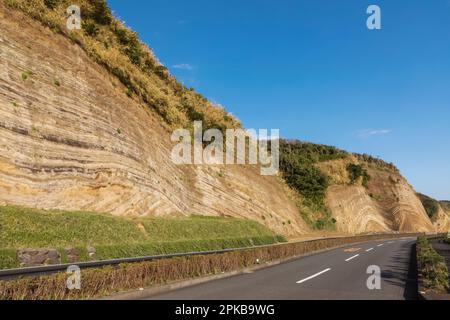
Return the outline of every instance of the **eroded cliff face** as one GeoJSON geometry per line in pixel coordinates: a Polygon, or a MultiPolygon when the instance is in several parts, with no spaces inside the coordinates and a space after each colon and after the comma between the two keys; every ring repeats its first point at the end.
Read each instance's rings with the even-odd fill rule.
{"type": "Polygon", "coordinates": [[[170,133],[156,113],[127,96],[125,87],[100,66],[92,61],[80,47],[17,11],[8,10],[0,1],[0,205],[11,204],[48,209],[83,210],[106,212],[117,215],[148,215],[157,216],[198,214],[244,217],[259,221],[280,234],[295,236],[309,231],[299,214],[295,205],[284,193],[285,185],[275,177],[262,177],[258,168],[246,166],[175,166],[170,159],[171,148],[170,133]]]}
{"type": "Polygon", "coordinates": [[[337,221],[337,227],[339,231],[347,233],[382,232],[390,231],[411,232],[431,232],[436,230],[427,215],[423,206],[415,191],[400,174],[365,164],[367,171],[371,178],[366,187],[359,181],[352,185],[345,169],[349,161],[357,161],[354,159],[348,160],[339,160],[321,164],[319,167],[330,175],[334,185],[328,189],[326,201],[334,216],[337,221]]]}

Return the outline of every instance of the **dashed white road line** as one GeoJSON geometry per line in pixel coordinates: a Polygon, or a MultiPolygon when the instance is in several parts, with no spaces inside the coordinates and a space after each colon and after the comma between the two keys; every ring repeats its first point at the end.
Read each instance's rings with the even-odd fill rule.
{"type": "Polygon", "coordinates": [[[389,241],[388,244],[392,244],[396,242],[394,241],[389,241]]]}
{"type": "Polygon", "coordinates": [[[348,262],[360,256],[359,255],[359,254],[356,255],[351,257],[344,261],[348,262]]]}
{"type": "Polygon", "coordinates": [[[369,252],[375,249],[373,248],[369,248],[371,249],[367,249],[366,252],[369,252]]]}
{"type": "Polygon", "coordinates": [[[378,247],[381,247],[385,244],[379,244],[378,247]]]}
{"type": "Polygon", "coordinates": [[[297,284],[301,284],[305,282],[313,279],[327,272],[331,271],[331,268],[327,268],[329,269],[326,269],[316,274],[304,279],[297,282],[297,284]]]}

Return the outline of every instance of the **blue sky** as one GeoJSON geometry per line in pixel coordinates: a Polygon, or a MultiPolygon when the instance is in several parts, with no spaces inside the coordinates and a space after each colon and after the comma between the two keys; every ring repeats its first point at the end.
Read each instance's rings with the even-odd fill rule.
{"type": "Polygon", "coordinates": [[[193,87],[212,101],[222,104],[248,128],[279,128],[283,137],[333,145],[351,151],[371,154],[395,163],[418,191],[442,199],[450,199],[450,0],[381,1],[289,0],[153,0],[149,1],[127,0],[108,0],[115,14],[135,30],[176,77],[186,85],[193,87]],[[366,9],[371,4],[380,5],[382,12],[382,30],[369,31],[366,26],[366,9]]]}

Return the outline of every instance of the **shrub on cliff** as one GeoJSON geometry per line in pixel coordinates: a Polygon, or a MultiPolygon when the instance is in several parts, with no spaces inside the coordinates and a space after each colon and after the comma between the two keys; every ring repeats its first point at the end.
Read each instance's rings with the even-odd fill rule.
{"type": "Polygon", "coordinates": [[[437,253],[433,248],[426,237],[420,237],[417,242],[417,249],[418,269],[422,276],[424,281],[423,285],[428,289],[437,292],[445,292],[449,287],[449,275],[447,266],[444,258],[437,253]]]}

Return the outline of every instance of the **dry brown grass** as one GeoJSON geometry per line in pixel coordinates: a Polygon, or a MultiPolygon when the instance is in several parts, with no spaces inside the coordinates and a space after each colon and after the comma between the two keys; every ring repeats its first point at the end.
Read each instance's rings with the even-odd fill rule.
{"type": "Polygon", "coordinates": [[[26,278],[18,280],[0,282],[0,299],[7,300],[38,300],[61,299],[87,299],[100,297],[123,291],[160,285],[171,282],[242,269],[255,266],[259,263],[289,259],[313,252],[343,245],[365,241],[401,237],[401,235],[369,235],[347,238],[327,239],[296,243],[292,243],[218,254],[184,257],[147,262],[121,265],[117,267],[108,267],[82,270],[82,290],[70,291],[66,289],[66,283],[67,275],[63,273],[35,278],[26,278]]]}

